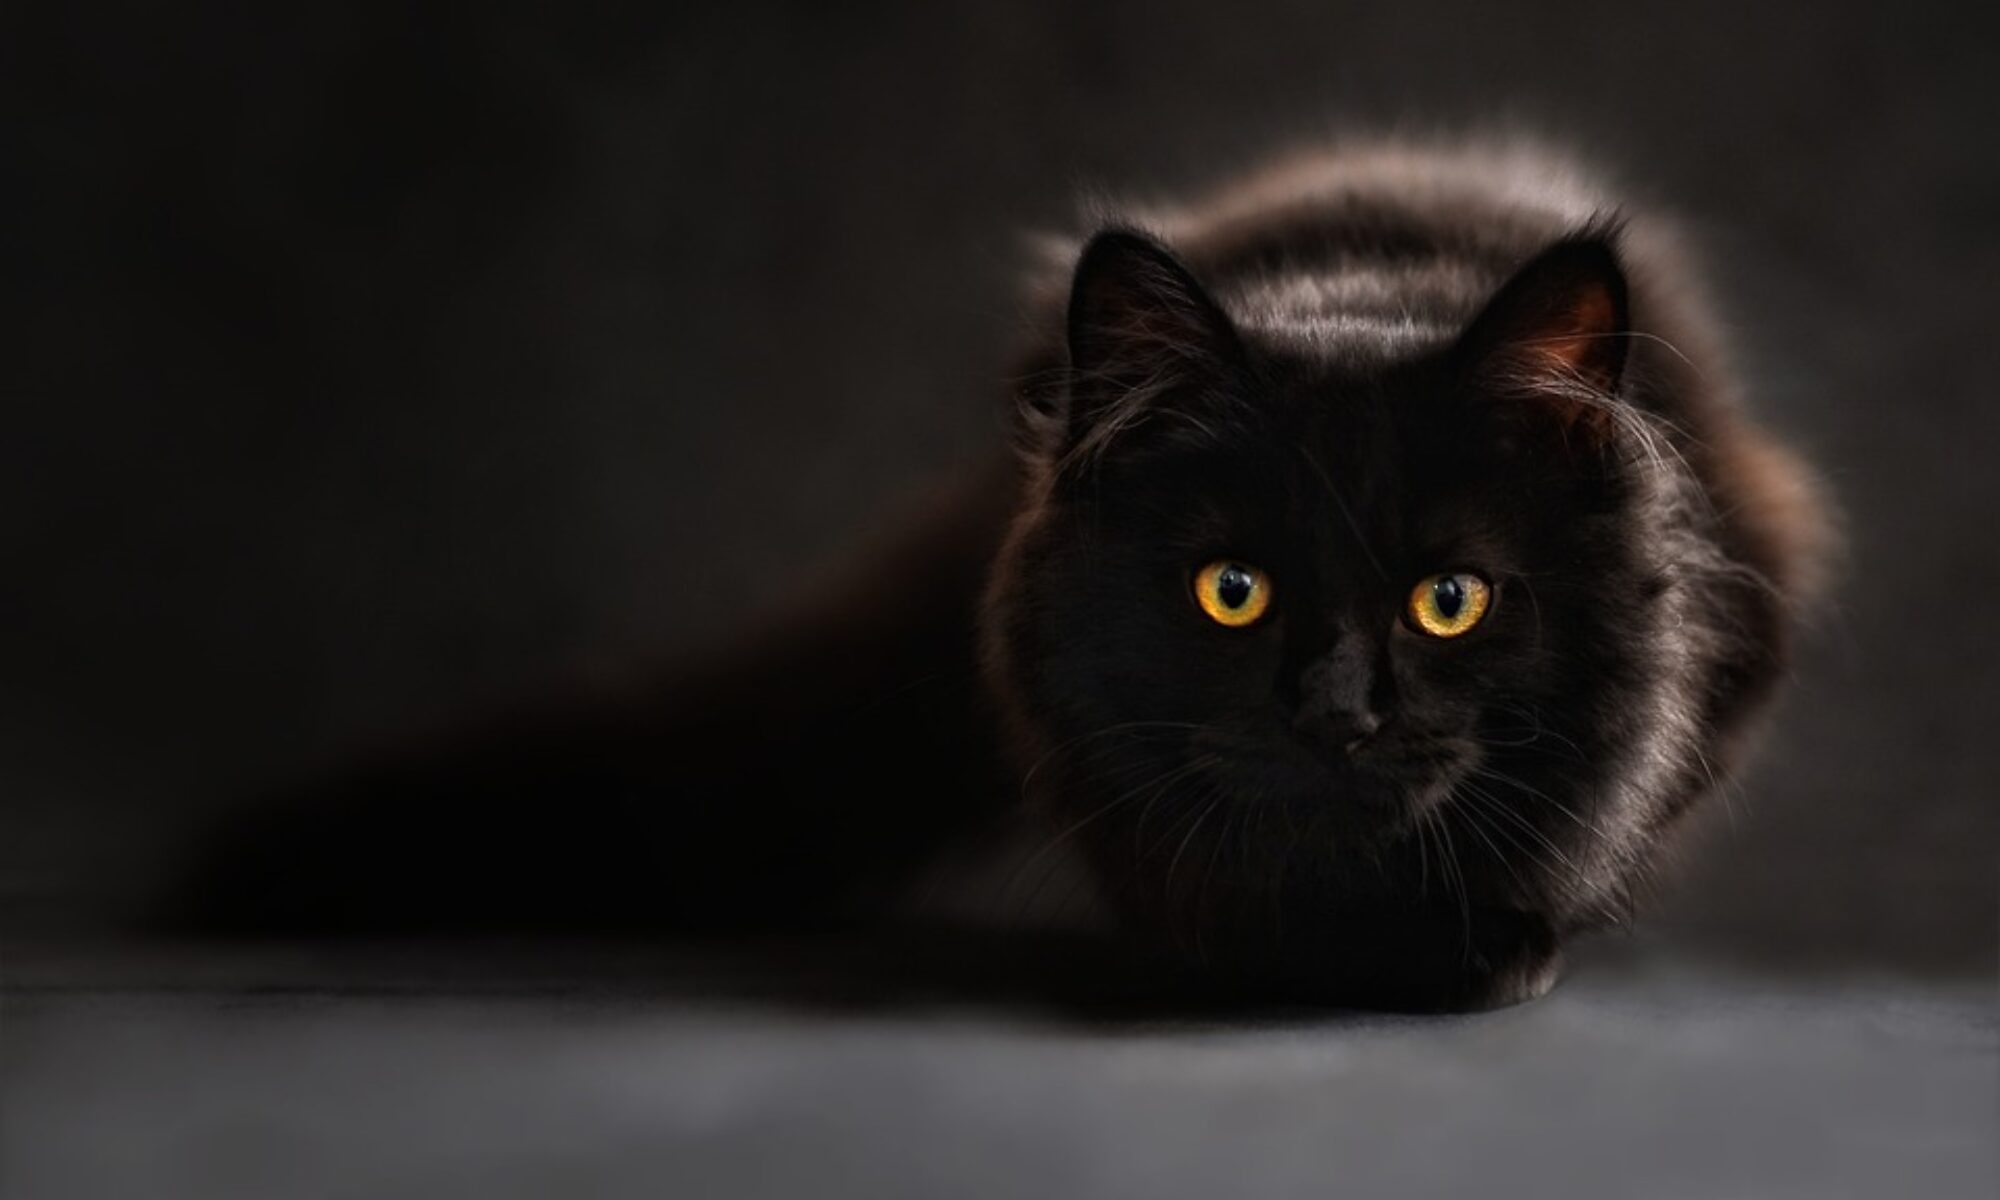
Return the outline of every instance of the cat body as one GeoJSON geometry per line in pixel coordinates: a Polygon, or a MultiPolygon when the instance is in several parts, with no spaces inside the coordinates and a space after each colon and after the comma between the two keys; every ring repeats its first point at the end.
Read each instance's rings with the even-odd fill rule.
{"type": "Polygon", "coordinates": [[[880,911],[942,846],[974,842],[1024,808],[1036,847],[1072,851],[1127,937],[1273,993],[1390,1007],[1451,1008],[1519,1000],[1549,986],[1564,938],[1627,917],[1691,808],[1735,769],[1780,672],[1825,539],[1810,476],[1744,414],[1724,351],[1665,231],[1551,156],[1505,145],[1343,147],[1290,162],[1188,208],[1099,210],[1038,283],[1029,350],[1015,397],[1017,455],[936,499],[906,536],[744,654],[368,767],[261,815],[211,854],[194,893],[208,918],[230,925],[398,928],[424,919],[564,924],[566,916],[705,928],[880,911]]]}
{"type": "Polygon", "coordinates": [[[1057,812],[1071,820],[1128,925],[1271,982],[1416,1006],[1514,1000],[1547,986],[1564,937],[1627,917],[1692,805],[1729,775],[1786,660],[1796,611],[1811,595],[1824,534],[1810,476],[1745,418],[1725,358],[1666,231],[1627,211],[1561,161],[1514,146],[1425,150],[1389,144],[1312,157],[1253,179],[1197,208],[1120,216],[1086,248],[1021,404],[1030,481],[988,594],[988,665],[1057,812]],[[1174,595],[1205,561],[1254,562],[1276,597],[1254,629],[1220,625],[1174,595]],[[1491,609],[1464,636],[1430,637],[1405,616],[1416,585],[1456,571],[1491,585],[1491,609]]]}

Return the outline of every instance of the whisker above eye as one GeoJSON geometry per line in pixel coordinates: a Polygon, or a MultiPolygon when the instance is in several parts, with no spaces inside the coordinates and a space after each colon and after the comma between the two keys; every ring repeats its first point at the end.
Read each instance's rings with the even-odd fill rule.
{"type": "Polygon", "coordinates": [[[1300,442],[1297,448],[1322,483],[1337,507],[1369,562],[1379,576],[1386,581],[1391,577],[1373,550],[1361,526],[1343,497],[1333,479],[1308,446],[1300,442]]]}

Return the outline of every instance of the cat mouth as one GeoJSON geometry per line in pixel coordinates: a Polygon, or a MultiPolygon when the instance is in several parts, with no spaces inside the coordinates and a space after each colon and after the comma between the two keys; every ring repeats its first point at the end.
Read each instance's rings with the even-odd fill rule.
{"type": "Polygon", "coordinates": [[[1456,775],[1436,770],[1385,769],[1359,761],[1330,765],[1308,756],[1281,765],[1270,761],[1232,773],[1244,783],[1238,793],[1253,807],[1269,807],[1284,814],[1284,820],[1272,824],[1294,829],[1318,829],[1337,842],[1351,847],[1380,850],[1414,835],[1419,826],[1448,803],[1456,775]]]}
{"type": "Polygon", "coordinates": [[[1332,810],[1330,816],[1351,838],[1379,846],[1406,839],[1447,806],[1460,780],[1478,764],[1476,748],[1467,743],[1447,737],[1425,739],[1416,747],[1403,740],[1373,739],[1357,753],[1343,755],[1332,761],[1316,754],[1325,782],[1321,802],[1332,810]]]}
{"type": "Polygon", "coordinates": [[[1201,776],[1253,806],[1270,805],[1287,812],[1294,827],[1322,826],[1347,843],[1380,847],[1414,836],[1418,826],[1447,805],[1456,786],[1479,763],[1477,744],[1448,734],[1412,733],[1387,727],[1351,753],[1329,752],[1299,737],[1261,738],[1212,730],[1190,742],[1190,752],[1214,760],[1201,776]]]}
{"type": "Polygon", "coordinates": [[[1334,820],[1352,837],[1378,844],[1399,840],[1413,833],[1420,823],[1444,805],[1451,794],[1451,779],[1442,773],[1428,772],[1416,777],[1406,773],[1386,773],[1357,764],[1338,773],[1332,783],[1330,799],[1334,820]]]}

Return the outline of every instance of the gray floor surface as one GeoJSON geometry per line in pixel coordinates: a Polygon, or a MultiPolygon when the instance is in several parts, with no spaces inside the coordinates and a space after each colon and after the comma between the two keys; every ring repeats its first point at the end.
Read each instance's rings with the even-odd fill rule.
{"type": "Polygon", "coordinates": [[[1547,1000],[1506,1011],[1451,1018],[1312,1015],[1076,1019],[1043,1007],[930,1002],[831,1009],[687,991],[672,958],[583,969],[577,958],[531,971],[411,949],[366,965],[297,949],[239,956],[16,954],[3,1004],[0,1193],[14,1200],[81,1197],[596,1196],[1439,1196],[1802,1197],[1989,1197],[2000,1187],[2000,1037],[1990,985],[1834,978],[1790,982],[1643,959],[1586,963],[1547,1000]]]}

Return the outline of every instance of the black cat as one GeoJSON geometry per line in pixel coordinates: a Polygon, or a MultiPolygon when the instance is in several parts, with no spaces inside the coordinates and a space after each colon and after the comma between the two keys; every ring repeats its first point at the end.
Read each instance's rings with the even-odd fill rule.
{"type": "Polygon", "coordinates": [[[1510,147],[1422,148],[1357,145],[1286,165],[1184,211],[1104,214],[1048,293],[1016,399],[1018,455],[935,499],[916,528],[746,651],[617,696],[593,696],[345,776],[308,800],[267,805],[211,850],[189,894],[205,924],[362,931],[469,925],[712,929],[842,921],[886,910],[942,847],[976,841],[1024,801],[1040,850],[1075,850],[1095,893],[1126,935],[1271,994],[1415,1009],[1518,1001],[1551,985],[1565,937],[1627,915],[1683,814],[1735,767],[1787,655],[1797,609],[1809,599],[1826,527],[1810,476],[1747,419],[1702,306],[1677,278],[1685,255],[1558,160],[1510,147]]]}

